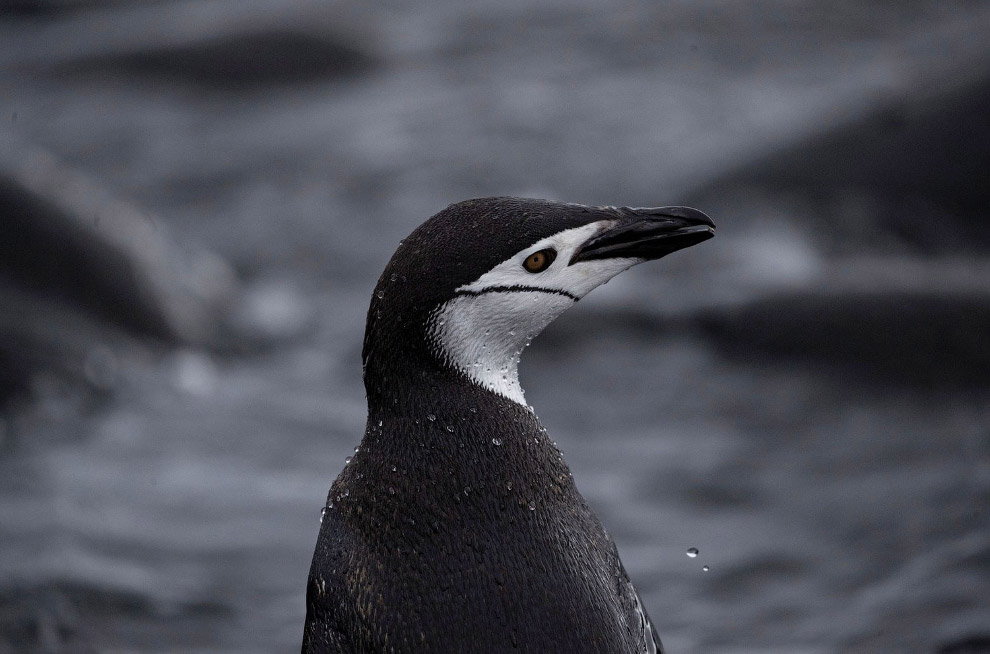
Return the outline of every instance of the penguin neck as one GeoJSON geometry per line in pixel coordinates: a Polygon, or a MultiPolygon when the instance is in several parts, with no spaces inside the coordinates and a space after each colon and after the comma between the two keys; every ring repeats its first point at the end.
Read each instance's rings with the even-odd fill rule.
{"type": "Polygon", "coordinates": [[[535,335],[532,331],[525,331],[526,327],[499,325],[500,329],[493,329],[462,319],[465,312],[460,314],[456,311],[459,300],[444,304],[431,322],[431,335],[438,351],[445,363],[459,372],[472,383],[529,409],[519,380],[518,367],[522,353],[535,335]]]}
{"type": "Polygon", "coordinates": [[[577,301],[574,295],[559,293],[549,293],[538,290],[515,290],[511,292],[476,292],[467,288],[464,293],[444,303],[431,315],[427,325],[428,337],[438,357],[475,384],[528,408],[518,377],[518,365],[523,351],[540,332],[561,313],[577,301]]]}
{"type": "Polygon", "coordinates": [[[400,339],[366,339],[364,381],[370,409],[378,408],[383,414],[396,413],[414,415],[438,398],[484,394],[497,396],[490,401],[500,404],[506,401],[531,413],[517,374],[522,351],[529,345],[537,330],[528,331],[523,328],[505,327],[499,330],[486,328],[470,329],[470,323],[445,319],[449,314],[438,310],[413,339],[408,332],[400,339]]]}
{"type": "MultiPolygon", "coordinates": [[[[532,408],[477,382],[463,370],[453,368],[445,362],[436,361],[436,365],[394,369],[390,376],[373,383],[366,378],[369,424],[376,420],[406,425],[419,423],[424,419],[432,423],[442,417],[452,424],[468,422],[475,423],[484,418],[505,414],[527,418],[528,428],[541,428],[532,408]]],[[[510,372],[515,373],[514,364],[510,372]]]]}
{"type": "Polygon", "coordinates": [[[456,495],[461,500],[456,509],[484,513],[507,499],[508,494],[527,505],[570,505],[581,502],[564,459],[531,408],[483,385],[451,361],[432,338],[412,338],[419,330],[396,331],[380,329],[380,322],[367,332],[364,353],[368,414],[367,427],[357,454],[345,469],[335,491],[339,495],[349,489],[353,498],[369,493],[378,499],[381,511],[393,503],[412,501],[443,504],[456,495]],[[478,503],[496,503],[483,510],[478,509],[478,503]],[[429,484],[416,484],[416,480],[429,479],[429,484]]]}
{"type": "Polygon", "coordinates": [[[556,502],[570,501],[574,492],[569,470],[561,454],[532,410],[467,380],[462,374],[433,377],[429,382],[397,394],[393,403],[370,402],[367,429],[354,461],[365,471],[368,479],[381,478],[401,490],[395,474],[407,471],[409,478],[440,480],[439,491],[447,492],[454,487],[486,491],[497,498],[509,488],[527,488],[532,498],[548,503],[552,480],[556,502]]]}

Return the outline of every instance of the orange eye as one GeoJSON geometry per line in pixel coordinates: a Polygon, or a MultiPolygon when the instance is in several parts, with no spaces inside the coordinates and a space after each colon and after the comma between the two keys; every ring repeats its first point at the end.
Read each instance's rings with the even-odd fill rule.
{"type": "Polygon", "coordinates": [[[548,248],[531,254],[524,260],[523,265],[524,269],[530,273],[538,273],[543,271],[549,267],[555,259],[557,254],[555,250],[548,248]]]}

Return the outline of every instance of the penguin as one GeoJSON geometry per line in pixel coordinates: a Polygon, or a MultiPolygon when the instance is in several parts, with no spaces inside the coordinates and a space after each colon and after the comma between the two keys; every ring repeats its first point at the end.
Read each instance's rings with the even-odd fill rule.
{"type": "Polygon", "coordinates": [[[584,205],[499,196],[455,203],[427,220],[402,241],[379,279],[369,306],[362,355],[368,414],[364,438],[329,490],[307,583],[302,653],[632,653],[663,652],[662,644],[605,528],[577,489],[564,458],[525,399],[516,370],[522,351],[545,326],[594,288],[632,266],[705,241],[714,235],[714,222],[701,211],[685,207],[636,208],[584,205]]]}

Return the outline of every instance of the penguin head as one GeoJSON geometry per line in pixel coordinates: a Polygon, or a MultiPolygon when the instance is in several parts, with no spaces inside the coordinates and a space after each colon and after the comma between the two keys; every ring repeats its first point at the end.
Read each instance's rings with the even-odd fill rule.
{"type": "Polygon", "coordinates": [[[384,401],[392,388],[393,403],[401,403],[394,386],[401,378],[405,384],[426,380],[437,373],[458,377],[525,406],[516,368],[522,351],[545,326],[594,288],[637,263],[661,257],[714,236],[714,223],[702,212],[684,207],[638,208],[594,207],[530,199],[501,197],[476,199],[454,204],[427,220],[400,244],[378,282],[370,305],[363,352],[366,387],[370,400],[384,401]]]}

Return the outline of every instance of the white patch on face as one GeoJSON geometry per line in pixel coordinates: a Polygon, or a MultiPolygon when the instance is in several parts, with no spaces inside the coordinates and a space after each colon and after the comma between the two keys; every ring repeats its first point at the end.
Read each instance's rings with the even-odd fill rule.
{"type": "Polygon", "coordinates": [[[432,317],[431,332],[444,356],[476,383],[527,407],[518,378],[518,362],[523,349],[551,322],[578,299],[624,270],[644,260],[639,258],[614,258],[586,261],[568,265],[573,255],[589,238],[613,225],[614,221],[605,220],[561,232],[527,247],[470,283],[457,289],[460,295],[438,307],[432,317]],[[550,267],[539,273],[529,273],[522,263],[530,254],[548,248],[556,249],[557,255],[550,267]],[[526,290],[500,290],[521,287],[526,290]]]}

